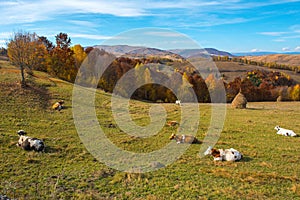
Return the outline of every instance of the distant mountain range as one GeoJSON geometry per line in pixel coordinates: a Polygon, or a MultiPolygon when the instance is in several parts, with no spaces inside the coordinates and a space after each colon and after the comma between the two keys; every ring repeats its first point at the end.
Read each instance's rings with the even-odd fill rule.
{"type": "Polygon", "coordinates": [[[225,51],[221,51],[217,49],[213,48],[193,49],[177,49],[163,50],[155,48],[152,48],[140,46],[118,45],[112,45],[114,46],[106,45],[95,45],[94,48],[97,48],[102,49],[117,56],[119,56],[126,55],[135,57],[142,56],[149,56],[151,55],[156,56],[160,56],[176,58],[181,58],[179,57],[188,58],[200,57],[219,56],[226,56],[230,57],[241,56],[254,56],[271,55],[276,54],[295,55],[300,54],[300,52],[242,52],[230,53],[225,51]]]}
{"type": "Polygon", "coordinates": [[[111,46],[107,45],[97,45],[93,47],[96,48],[102,49],[117,56],[128,55],[158,55],[160,56],[171,55],[175,54],[171,52],[154,48],[151,48],[139,46],[120,45],[115,45],[111,46]]]}
{"type": "Polygon", "coordinates": [[[233,55],[227,52],[218,50],[213,48],[206,48],[202,49],[175,49],[169,50],[170,52],[178,54],[182,56],[182,57],[189,58],[198,57],[215,56],[226,56],[233,57],[233,55]]]}
{"type": "Polygon", "coordinates": [[[163,50],[155,48],[143,47],[139,46],[117,45],[112,46],[106,45],[95,45],[94,48],[97,48],[102,49],[117,56],[127,55],[134,56],[139,56],[152,55],[179,58],[181,57],[186,58],[200,57],[217,56],[226,56],[233,57],[233,55],[227,52],[218,50],[213,48],[195,49],[179,49],[163,50]]]}

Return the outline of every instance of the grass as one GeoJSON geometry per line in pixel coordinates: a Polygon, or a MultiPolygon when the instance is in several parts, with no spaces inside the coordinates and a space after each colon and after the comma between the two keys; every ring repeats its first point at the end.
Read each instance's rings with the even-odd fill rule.
{"type": "MultiPolygon", "coordinates": [[[[35,72],[33,77],[28,76],[29,87],[25,89],[20,88],[18,70],[4,61],[0,61],[1,66],[0,71],[0,150],[1,154],[0,171],[0,194],[16,199],[300,199],[300,171],[299,164],[300,158],[299,137],[293,138],[276,135],[274,128],[277,125],[293,129],[296,133],[300,133],[300,102],[270,102],[248,103],[248,109],[242,110],[234,110],[228,105],[225,125],[216,147],[221,148],[236,148],[244,154],[244,159],[239,162],[213,162],[211,157],[198,158],[201,145],[191,145],[185,153],[174,163],[159,170],[146,173],[126,173],[115,170],[98,161],[86,150],[75,129],[72,112],[72,85],[39,72],[35,72]],[[26,130],[30,136],[41,138],[45,141],[47,147],[44,153],[26,152],[16,146],[18,138],[16,132],[20,129],[26,130]],[[59,112],[51,110],[51,105],[59,99],[65,100],[67,108],[59,112]]],[[[97,91],[96,100],[96,112],[100,123],[111,141],[121,148],[136,152],[150,152],[163,146],[169,142],[168,137],[177,129],[172,127],[164,126],[157,136],[143,139],[129,136],[117,127],[110,128],[105,125],[116,124],[111,114],[110,95],[101,91],[97,91]]],[[[151,104],[135,101],[130,101],[130,112],[135,122],[140,125],[146,125],[150,120],[146,112],[151,104]]],[[[210,104],[200,104],[201,117],[197,137],[203,140],[210,121],[210,104]]],[[[180,108],[172,104],[163,104],[167,112],[167,120],[180,120],[180,108]]]]}

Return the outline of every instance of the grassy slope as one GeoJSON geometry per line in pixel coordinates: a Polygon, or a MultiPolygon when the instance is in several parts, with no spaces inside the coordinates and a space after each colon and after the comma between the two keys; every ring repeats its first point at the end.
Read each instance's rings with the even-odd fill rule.
{"type": "Polygon", "coordinates": [[[298,83],[300,83],[300,78],[299,74],[296,73],[288,70],[270,69],[271,68],[257,66],[244,64],[240,64],[236,62],[231,62],[217,61],[219,62],[215,62],[221,74],[224,74],[224,80],[229,82],[233,80],[237,77],[244,77],[246,76],[246,72],[256,69],[260,70],[273,71],[278,71],[284,73],[288,75],[298,83]]]}
{"type": "Polygon", "coordinates": [[[244,57],[250,60],[259,61],[270,63],[275,62],[280,64],[284,64],[294,66],[300,66],[300,55],[292,55],[278,54],[274,54],[272,55],[254,56],[248,56],[244,57]]]}
{"type": "MultiPolygon", "coordinates": [[[[241,151],[245,157],[243,161],[234,163],[214,163],[211,157],[198,158],[199,145],[192,145],[185,154],[173,164],[155,172],[140,174],[129,174],[111,169],[95,160],[87,151],[78,136],[73,123],[71,104],[72,85],[50,77],[43,73],[35,72],[36,77],[30,77],[31,87],[22,91],[16,81],[20,79],[18,71],[0,60],[0,114],[0,150],[1,154],[0,171],[0,194],[5,194],[13,198],[24,199],[131,199],[199,199],[273,199],[297,199],[300,195],[300,151],[299,147],[300,137],[292,138],[276,135],[273,127],[278,124],[292,129],[300,134],[300,102],[262,103],[249,103],[249,109],[243,110],[234,110],[228,107],[225,125],[217,145],[221,148],[233,147],[241,151]],[[23,128],[30,135],[44,139],[47,146],[46,153],[26,152],[15,146],[18,138],[16,131],[23,128]],[[57,99],[64,99],[68,108],[60,112],[51,111],[50,107],[57,99]]],[[[159,135],[150,139],[138,140],[131,138],[116,128],[104,128],[111,140],[119,146],[134,151],[151,151],[169,142],[168,137],[176,129],[165,126],[159,135]]],[[[100,124],[107,124],[113,122],[110,110],[110,95],[98,91],[96,101],[97,105],[96,109],[100,124]]],[[[131,114],[138,124],[145,124],[148,120],[147,115],[140,112],[150,105],[132,100],[131,114]]],[[[203,138],[207,129],[210,117],[209,104],[200,104],[201,118],[197,137],[203,138]]],[[[180,108],[172,104],[165,104],[169,119],[179,119],[180,108]]]]}

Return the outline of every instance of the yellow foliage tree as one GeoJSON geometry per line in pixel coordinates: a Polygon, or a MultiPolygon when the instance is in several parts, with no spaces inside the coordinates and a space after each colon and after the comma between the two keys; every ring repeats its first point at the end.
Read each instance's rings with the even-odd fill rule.
{"type": "Polygon", "coordinates": [[[79,44],[74,45],[72,48],[71,46],[71,50],[74,52],[73,56],[75,60],[75,67],[78,68],[79,68],[82,63],[87,56],[86,52],[85,52],[83,47],[79,44]]]}
{"type": "Polygon", "coordinates": [[[295,101],[299,101],[300,99],[300,85],[298,84],[296,85],[295,85],[291,91],[290,95],[291,99],[295,101]]]}

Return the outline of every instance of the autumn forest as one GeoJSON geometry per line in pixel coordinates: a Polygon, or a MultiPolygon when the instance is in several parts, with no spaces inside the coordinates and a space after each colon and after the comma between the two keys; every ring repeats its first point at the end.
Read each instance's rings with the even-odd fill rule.
{"type": "MultiPolygon", "coordinates": [[[[276,71],[276,69],[282,69],[294,71],[294,73],[298,73],[300,67],[293,67],[282,65],[259,62],[252,61],[238,57],[231,58],[225,57],[213,57],[214,62],[224,61],[229,62],[234,62],[245,63],[273,68],[275,71],[253,70],[249,71],[231,81],[225,81],[221,74],[212,72],[204,78],[199,71],[192,66],[188,59],[177,59],[167,58],[151,55],[142,58],[121,56],[114,59],[99,78],[94,69],[95,58],[108,53],[103,50],[92,47],[82,47],[79,43],[71,47],[71,38],[65,33],[60,33],[55,36],[55,45],[45,37],[38,35],[34,33],[18,32],[11,37],[7,44],[7,50],[2,47],[1,54],[7,55],[11,63],[19,67],[22,77],[22,86],[26,88],[26,75],[33,75],[35,70],[46,72],[53,76],[57,77],[66,81],[74,83],[76,76],[81,77],[80,82],[87,86],[95,86],[107,92],[114,93],[124,97],[153,102],[175,102],[179,95],[182,101],[189,101],[192,94],[195,94],[198,102],[211,102],[211,96],[218,93],[221,88],[225,88],[226,94],[226,101],[230,103],[240,90],[245,95],[248,101],[270,101],[283,100],[287,101],[296,100],[300,100],[300,85],[285,73],[276,71]],[[114,90],[121,77],[130,71],[128,81],[123,83],[130,88],[135,85],[142,85],[133,92],[129,92],[124,89],[114,90]],[[79,67],[83,64],[86,66],[84,70],[79,67]],[[162,84],[153,84],[158,82],[162,84]]],[[[213,101],[222,102],[222,98],[217,97],[213,101]]]]}

